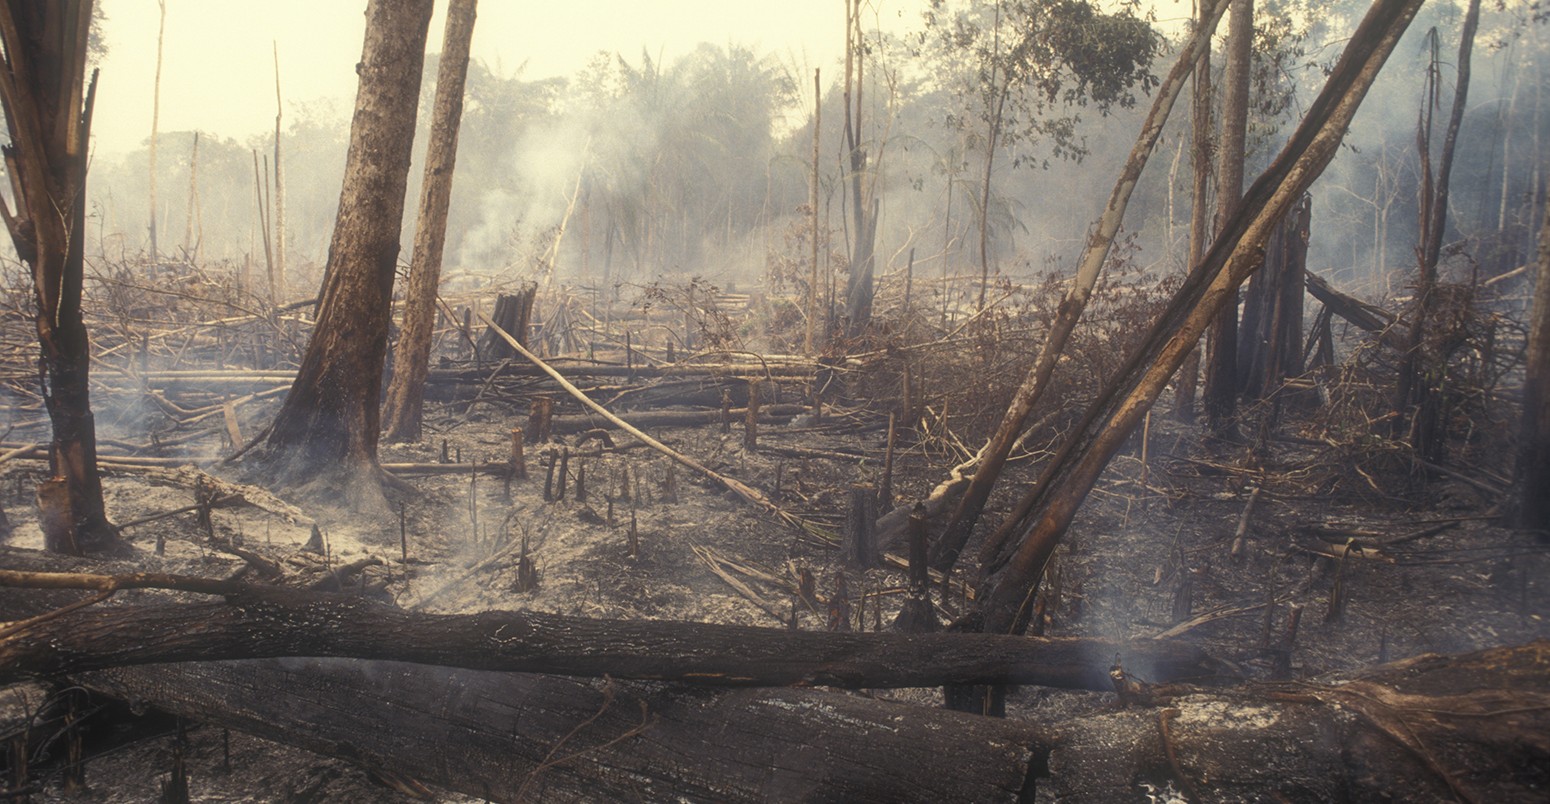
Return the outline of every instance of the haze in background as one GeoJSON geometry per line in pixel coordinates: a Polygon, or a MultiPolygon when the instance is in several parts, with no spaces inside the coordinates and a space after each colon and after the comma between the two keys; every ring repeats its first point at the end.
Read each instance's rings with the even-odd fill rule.
{"type": "MultiPolygon", "coordinates": [[[[274,48],[278,47],[285,110],[329,100],[347,111],[353,99],[364,28],[364,0],[167,0],[159,130],[196,130],[240,140],[274,128],[274,48]]],[[[573,0],[564,3],[487,0],[479,5],[472,57],[484,60],[494,71],[531,80],[577,73],[598,51],[618,52],[635,59],[644,50],[666,61],[685,55],[701,42],[742,44],[760,52],[778,53],[798,68],[834,64],[843,53],[843,9],[838,0],[784,0],[778,3],[748,3],[719,0],[573,0]]],[[[93,127],[94,147],[102,154],[132,151],[149,137],[159,15],[156,0],[99,0],[107,18],[101,33],[107,45],[93,127]]],[[[917,25],[919,10],[914,4],[900,4],[872,19],[885,28],[917,25]]],[[[427,52],[439,52],[445,5],[439,2],[427,52]]]]}

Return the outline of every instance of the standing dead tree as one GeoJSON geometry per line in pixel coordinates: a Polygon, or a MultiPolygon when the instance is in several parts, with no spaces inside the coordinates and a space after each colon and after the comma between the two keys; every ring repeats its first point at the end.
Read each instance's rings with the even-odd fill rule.
{"type": "Polygon", "coordinates": [[[50,457],[51,474],[37,488],[40,519],[48,550],[77,554],[118,545],[117,533],[106,517],[96,456],[95,426],[89,398],[90,349],[81,309],[84,276],[85,196],[89,135],[95,80],[85,88],[85,66],[91,11],[91,0],[38,3],[27,0],[8,0],[0,5],[0,43],[4,50],[4,69],[0,69],[0,94],[11,142],[2,150],[16,205],[15,213],[1,202],[0,209],[19,257],[31,267],[34,286],[42,391],[53,429],[50,457]]]}
{"type": "Polygon", "coordinates": [[[1447,217],[1450,178],[1457,141],[1467,103],[1472,47],[1480,15],[1480,0],[1471,0],[1461,28],[1454,99],[1442,148],[1434,174],[1431,159],[1431,124],[1439,93],[1441,60],[1434,30],[1432,41],[1433,53],[1417,127],[1417,137],[1422,163],[1420,241],[1417,249],[1418,265],[1414,308],[1407,337],[1407,347],[1396,382],[1394,433],[1409,436],[1412,445],[1423,458],[1434,462],[1441,459],[1445,431],[1440,384],[1445,356],[1430,353],[1425,342],[1435,296],[1437,269],[1447,217]]]}
{"type": "MultiPolygon", "coordinates": [[[[433,332],[437,314],[436,305],[456,155],[471,40],[476,16],[477,0],[455,0],[449,5],[438,74],[431,129],[406,295],[403,326],[397,348],[393,376],[386,395],[384,437],[390,441],[415,441],[420,437],[423,397],[433,332]]],[[[513,330],[519,338],[525,336],[525,314],[522,328],[513,330]]],[[[532,295],[526,295],[530,310],[532,295]]]]}
{"type": "Polygon", "coordinates": [[[294,485],[304,478],[309,490],[367,509],[384,504],[381,485],[386,479],[377,462],[381,387],[405,193],[412,148],[425,44],[432,7],[432,0],[371,0],[366,11],[367,22],[358,89],[342,191],[318,308],[317,322],[291,389],[267,436],[267,470],[274,479],[294,485]]]}
{"type": "Polygon", "coordinates": [[[940,570],[951,568],[966,543],[1013,446],[1027,418],[1047,386],[1055,366],[1086,307],[1117,234],[1132,193],[1157,142],[1173,106],[1196,63],[1209,48],[1210,38],[1228,4],[1224,1],[1206,13],[1157,93],[1154,103],[1105,208],[1085,248],[1071,286],[1060,305],[1048,338],[990,441],[984,446],[980,465],[939,541],[933,546],[931,565],[940,570]]]}
{"type": "Polygon", "coordinates": [[[870,321],[874,294],[875,246],[877,206],[875,193],[863,193],[862,177],[867,170],[867,153],[861,142],[863,68],[866,51],[860,28],[860,0],[847,3],[845,111],[844,135],[849,163],[848,172],[851,188],[852,214],[855,228],[846,296],[846,334],[853,338],[862,334],[870,321]]]}
{"type": "Polygon", "coordinates": [[[1084,419],[1046,467],[1040,479],[986,549],[989,593],[982,595],[982,627],[987,632],[1008,633],[1023,630],[1044,568],[1103,469],[1136,427],[1205,330],[1236,295],[1239,286],[1261,264],[1264,247],[1275,225],[1301,197],[1336,153],[1349,124],[1375,78],[1420,5],[1420,0],[1378,0],[1362,21],[1301,124],[1270,168],[1255,182],[1201,264],[1196,266],[1135,352],[1085,413],[1084,419]]]}

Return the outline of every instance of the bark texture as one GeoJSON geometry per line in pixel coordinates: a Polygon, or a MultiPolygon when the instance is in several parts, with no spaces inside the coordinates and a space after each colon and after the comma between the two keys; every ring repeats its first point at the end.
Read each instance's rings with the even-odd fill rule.
{"type": "Polygon", "coordinates": [[[1169,782],[1191,801],[1538,801],[1550,779],[1550,642],[1467,654],[1422,656],[1342,678],[1218,691],[1140,687],[1119,707],[1106,703],[1027,720],[1000,720],[817,690],[711,690],[662,685],[444,669],[396,663],[308,659],[147,666],[83,674],[72,679],[97,691],[495,801],[1032,801],[1036,785],[1041,799],[1069,802],[1139,801],[1169,782]]]}
{"type": "Polygon", "coordinates": [[[381,474],[377,462],[381,383],[406,186],[412,148],[425,44],[432,0],[373,0],[369,4],[359,84],[337,220],[329,250],[316,327],[304,353],[296,380],[268,435],[269,472],[276,481],[356,506],[382,506],[381,474]]]}
{"type": "MultiPolygon", "coordinates": [[[[1246,146],[1247,118],[1251,72],[1254,6],[1253,0],[1234,0],[1229,18],[1224,81],[1221,133],[1218,143],[1217,192],[1217,228],[1220,233],[1239,207],[1243,193],[1246,146]]],[[[1238,383],[1236,373],[1238,316],[1237,301],[1235,293],[1227,302],[1211,326],[1203,402],[1212,431],[1222,431],[1235,412],[1238,383]]]]}
{"type": "MultiPolygon", "coordinates": [[[[0,681],[147,663],[306,656],[328,656],[403,661],[478,669],[678,681],[735,686],[917,687],[970,682],[1030,683],[1056,687],[1109,689],[1108,667],[1116,655],[1150,679],[1171,680],[1208,675],[1211,665],[1199,648],[1147,639],[1131,643],[1069,638],[1026,639],[970,634],[837,634],[685,622],[608,621],[542,613],[489,611],[470,615],[438,615],[410,612],[351,596],[189,579],[186,588],[227,595],[227,601],[86,609],[35,624],[0,641],[0,681]]],[[[0,584],[45,582],[0,571],[0,584]]],[[[130,576],[118,589],[146,582],[145,576],[130,576]]],[[[108,576],[75,576],[99,579],[93,588],[104,589],[108,576]]],[[[0,611],[0,620],[26,614],[0,611]]]]}
{"type": "Polygon", "coordinates": [[[300,659],[130,668],[86,675],[77,679],[92,689],[494,801],[658,801],[733,802],[802,801],[863,802],[1016,801],[1041,769],[1043,739],[1034,726],[979,718],[932,708],[889,703],[833,692],[790,690],[711,691],[648,684],[446,669],[395,663],[300,659]]]}
{"type": "Polygon", "coordinates": [[[384,437],[391,442],[410,442],[419,440],[429,355],[437,312],[436,308],[466,78],[477,0],[450,0],[438,70],[430,136],[421,191],[414,246],[407,283],[403,324],[397,347],[394,370],[385,405],[384,437]]]}
{"type": "Polygon", "coordinates": [[[119,546],[118,535],[106,516],[96,458],[95,428],[89,393],[90,347],[81,309],[84,269],[86,174],[93,89],[85,88],[85,64],[92,3],[87,0],[43,3],[9,0],[0,5],[0,30],[5,62],[0,72],[0,92],[10,139],[3,152],[16,210],[0,203],[0,210],[19,256],[32,270],[42,396],[53,427],[49,477],[40,482],[36,496],[47,550],[76,554],[119,546]]]}

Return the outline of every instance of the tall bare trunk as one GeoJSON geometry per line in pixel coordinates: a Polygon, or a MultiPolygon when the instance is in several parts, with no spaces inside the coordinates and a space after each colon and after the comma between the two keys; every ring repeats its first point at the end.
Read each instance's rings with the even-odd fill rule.
{"type": "Polygon", "coordinates": [[[199,131],[193,133],[189,167],[189,189],[186,214],[184,244],[184,248],[190,259],[197,263],[199,258],[202,218],[198,193],[198,173],[199,131]]]}
{"type": "Polygon", "coordinates": [[[1199,56],[1209,48],[1210,37],[1225,8],[1225,3],[1207,14],[1203,24],[1192,37],[1158,91],[1154,103],[1080,259],[1072,284],[1059,308],[1051,332],[996,431],[982,451],[981,464],[941,538],[932,548],[932,566],[944,570],[952,566],[966,543],[1029,413],[1042,395],[1055,366],[1089,300],[1119,228],[1131,196],[1175,102],[1199,56]]]}
{"type": "Polygon", "coordinates": [[[867,153],[861,142],[864,59],[865,52],[860,32],[860,0],[854,0],[853,5],[847,5],[847,62],[845,139],[848,149],[854,230],[850,269],[846,293],[846,334],[851,337],[860,336],[870,321],[874,289],[875,253],[875,232],[877,213],[877,198],[863,196],[862,176],[867,169],[867,153]]]}
{"type": "Polygon", "coordinates": [[[384,438],[397,442],[418,440],[421,434],[423,396],[436,313],[436,305],[461,118],[465,81],[478,0],[452,0],[448,7],[427,153],[405,304],[404,320],[397,348],[393,376],[386,395],[384,438]]]}
{"type": "MultiPolygon", "coordinates": [[[[1210,188],[1212,173],[1212,105],[1211,54],[1208,46],[1196,66],[1193,76],[1192,107],[1192,138],[1191,161],[1192,168],[1191,213],[1186,272],[1199,263],[1205,252],[1210,236],[1210,188]]],[[[1190,352],[1176,379],[1176,414],[1182,420],[1192,422],[1196,415],[1196,399],[1199,382],[1200,352],[1198,348],[1190,352]]]]}
{"type": "Polygon", "coordinates": [[[820,274],[819,259],[819,171],[822,94],[819,68],[814,69],[814,89],[815,95],[813,125],[810,202],[811,266],[804,311],[806,320],[804,339],[804,353],[811,355],[814,351],[814,332],[817,316],[818,283],[820,274]]]}
{"type": "MultiPolygon", "coordinates": [[[[1246,148],[1247,116],[1252,52],[1254,0],[1236,0],[1229,19],[1221,131],[1218,147],[1217,189],[1217,228],[1219,232],[1237,210],[1242,194],[1246,148]]],[[[1227,426],[1236,409],[1237,382],[1237,299],[1228,299],[1210,330],[1204,398],[1207,417],[1213,431],[1220,431],[1227,426]]]]}
{"type": "Polygon", "coordinates": [[[276,108],[275,125],[273,178],[274,182],[274,265],[275,281],[280,297],[275,300],[281,302],[287,294],[288,286],[286,274],[286,241],[285,188],[282,167],[282,116],[283,108],[277,46],[277,42],[273,47],[275,70],[276,108]]]}
{"type": "Polygon", "coordinates": [[[982,605],[983,630],[992,633],[1015,632],[1027,626],[1028,609],[1045,566],[1101,472],[1141,420],[1212,320],[1229,304],[1243,280],[1258,267],[1261,250],[1275,225],[1306,191],[1338,150],[1343,136],[1369,87],[1421,4],[1421,0],[1378,0],[1356,30],[1320,95],[1272,167],[1255,182],[1240,207],[1222,228],[1205,259],[1195,268],[1138,349],[1087,412],[1082,423],[1049,464],[1032,498],[1033,519],[994,579],[982,605]]]}
{"type": "Polygon", "coordinates": [[[359,85],[341,195],[315,327],[302,358],[297,377],[268,434],[268,470],[274,478],[336,502],[370,510],[383,506],[382,474],[377,464],[381,384],[405,195],[432,0],[371,0],[368,9],[359,85]]]}
{"type": "Polygon", "coordinates": [[[151,128],[148,149],[148,185],[149,219],[148,227],[150,259],[154,264],[158,258],[158,236],[157,213],[158,204],[157,183],[157,155],[159,120],[159,97],[166,12],[165,0],[158,0],[159,12],[159,21],[156,51],[156,64],[153,83],[153,102],[151,128]]]}
{"type": "Polygon", "coordinates": [[[5,69],[0,70],[0,96],[11,142],[3,153],[16,207],[14,214],[0,199],[0,211],[19,257],[32,268],[36,322],[40,348],[39,376],[43,399],[53,427],[49,476],[38,484],[39,515],[47,550],[76,554],[117,546],[117,533],[106,517],[96,459],[94,422],[89,395],[90,348],[81,308],[84,273],[85,207],[89,133],[96,75],[87,90],[84,80],[91,0],[36,3],[29,0],[8,0],[0,5],[0,40],[3,44],[5,69]]]}

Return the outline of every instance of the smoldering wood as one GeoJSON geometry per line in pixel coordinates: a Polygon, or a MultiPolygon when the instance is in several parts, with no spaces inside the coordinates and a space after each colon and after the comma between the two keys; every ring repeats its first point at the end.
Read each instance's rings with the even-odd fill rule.
{"type": "MultiPolygon", "coordinates": [[[[1210,675],[1214,666],[1199,648],[1152,639],[1129,643],[1073,638],[1034,639],[982,634],[842,635],[716,624],[661,621],[610,621],[541,613],[488,611],[469,615],[438,615],[406,611],[356,596],[239,584],[209,579],[187,579],[196,590],[226,594],[227,601],[89,608],[38,622],[0,641],[0,681],[151,663],[301,656],[327,656],[402,661],[480,669],[660,680],[736,686],[829,686],[859,688],[920,687],[963,682],[1023,683],[1057,687],[1108,689],[1107,666],[1117,653],[1149,678],[1168,681],[1210,675]]],[[[40,585],[40,579],[0,570],[0,583],[40,585]]],[[[107,576],[72,576],[97,579],[88,588],[103,591],[107,576]]],[[[0,620],[17,620],[27,615],[0,610],[0,620]]]]}
{"type": "Polygon", "coordinates": [[[603,681],[332,659],[298,659],[119,668],[74,678],[96,693],[126,699],[495,801],[687,800],[692,801],[1017,801],[1041,766],[1048,738],[1034,725],[978,718],[928,707],[896,704],[833,692],[777,689],[717,691],[634,682],[603,681]]]}
{"type": "MultiPolygon", "coordinates": [[[[536,282],[529,282],[515,294],[499,294],[491,317],[497,326],[510,333],[527,346],[534,301],[538,287],[536,282]]],[[[481,335],[478,342],[478,352],[484,360],[494,362],[516,357],[515,351],[488,328],[481,335]]]]}

